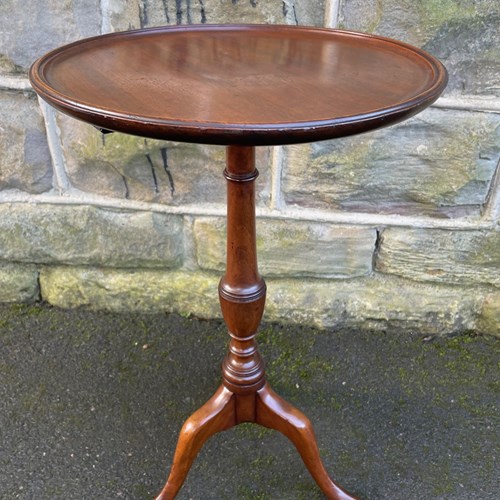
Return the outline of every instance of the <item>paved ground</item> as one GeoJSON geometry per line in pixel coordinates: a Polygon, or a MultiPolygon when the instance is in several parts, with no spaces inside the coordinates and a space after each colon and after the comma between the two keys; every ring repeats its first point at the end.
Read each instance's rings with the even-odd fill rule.
{"type": "MultiPolygon", "coordinates": [[[[170,315],[124,315],[58,310],[43,306],[2,306],[0,310],[0,499],[151,499],[165,481],[181,422],[210,396],[219,383],[219,365],[226,341],[223,324],[170,315]]],[[[268,378],[276,391],[300,408],[313,420],[324,463],[337,481],[363,499],[500,499],[499,463],[499,342],[491,338],[426,339],[412,332],[386,332],[318,331],[306,328],[264,324],[260,340],[267,362],[268,378]]],[[[200,454],[178,499],[305,499],[322,498],[291,444],[278,433],[247,424],[213,437],[200,454]]]]}

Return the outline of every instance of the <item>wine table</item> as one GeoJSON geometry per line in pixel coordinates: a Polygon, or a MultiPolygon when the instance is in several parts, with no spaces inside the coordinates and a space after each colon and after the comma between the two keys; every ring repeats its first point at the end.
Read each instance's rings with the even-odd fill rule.
{"type": "Polygon", "coordinates": [[[401,121],[423,110],[438,98],[447,83],[447,72],[439,61],[422,50],[394,40],[360,33],[307,27],[260,25],[196,25],[147,29],[108,34],[79,41],[52,51],[35,62],[30,71],[30,79],[34,89],[44,100],[62,112],[102,129],[158,139],[221,145],[227,149],[227,164],[224,173],[227,183],[227,267],[219,286],[220,304],[230,337],[228,352],[222,364],[222,384],[212,397],[186,421],[181,431],[167,483],[157,498],[163,500],[174,498],[181,487],[198,452],[209,437],[243,422],[251,422],[280,431],[293,442],[311,474],[327,498],[338,500],[355,498],[331,480],[322,463],[311,423],[302,413],[273,392],[266,381],[264,366],[255,339],[264,309],[266,286],[257,267],[255,212],[255,147],[320,141],[361,133],[401,121]]]}

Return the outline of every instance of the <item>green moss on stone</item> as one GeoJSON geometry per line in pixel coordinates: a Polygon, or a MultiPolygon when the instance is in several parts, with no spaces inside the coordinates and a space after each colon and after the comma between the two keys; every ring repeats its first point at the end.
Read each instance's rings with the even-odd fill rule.
{"type": "Polygon", "coordinates": [[[473,264],[491,267],[493,272],[497,272],[500,265],[500,230],[495,231],[478,233],[478,238],[474,239],[470,254],[470,262],[473,264]]]}
{"type": "MultiPolygon", "coordinates": [[[[97,131],[88,128],[88,132],[83,138],[82,142],[77,143],[77,150],[83,158],[93,158],[101,160],[105,160],[113,164],[122,165],[138,154],[140,151],[145,149],[144,139],[129,135],[117,133],[104,136],[97,131]]],[[[155,143],[158,141],[151,141],[155,143]]]]}
{"type": "Polygon", "coordinates": [[[377,29],[382,19],[384,11],[383,7],[383,3],[379,0],[377,0],[375,6],[375,10],[373,17],[370,22],[364,30],[365,32],[372,33],[376,32],[377,29]]]}
{"type": "Polygon", "coordinates": [[[24,74],[25,72],[22,67],[14,63],[8,56],[4,54],[0,54],[0,71],[3,72],[13,74],[24,74]]]}
{"type": "Polygon", "coordinates": [[[477,327],[479,332],[483,334],[487,334],[500,337],[500,294],[493,294],[489,297],[487,297],[483,305],[478,321],[477,327]]]}
{"type": "MultiPolygon", "coordinates": [[[[496,134],[495,130],[496,124],[488,122],[488,116],[476,116],[477,122],[459,124],[453,132],[449,130],[442,144],[436,144],[435,147],[445,148],[442,155],[446,155],[447,168],[434,168],[431,175],[423,175],[415,177],[414,187],[411,189],[412,197],[416,202],[440,205],[452,205],[456,203],[457,194],[472,182],[477,182],[478,176],[476,171],[478,163],[477,159],[480,151],[485,148],[485,144],[494,140],[496,134]]],[[[491,178],[491,172],[487,172],[487,180],[491,178]]]]}
{"type": "Polygon", "coordinates": [[[359,175],[357,171],[359,167],[367,164],[370,157],[371,149],[375,139],[365,137],[356,142],[356,146],[352,148],[350,139],[341,140],[339,144],[340,147],[336,147],[331,153],[323,155],[313,159],[311,165],[313,169],[321,171],[322,176],[334,178],[342,178],[346,183],[351,177],[354,183],[359,175]]]}
{"type": "Polygon", "coordinates": [[[474,17],[476,9],[475,9],[473,4],[465,5],[463,1],[449,0],[419,0],[416,4],[420,14],[422,26],[428,28],[435,29],[445,23],[453,21],[468,19],[474,17]]]}

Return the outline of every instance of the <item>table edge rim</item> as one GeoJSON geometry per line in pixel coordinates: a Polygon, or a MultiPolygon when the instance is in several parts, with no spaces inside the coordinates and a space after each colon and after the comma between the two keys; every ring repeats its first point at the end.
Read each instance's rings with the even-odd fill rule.
{"type": "Polygon", "coordinates": [[[311,142],[355,134],[394,124],[417,113],[434,102],[442,93],[448,82],[448,72],[439,59],[424,50],[402,41],[378,35],[356,31],[333,28],[297,25],[269,24],[196,24],[192,25],[160,26],[108,33],[85,38],[66,44],[44,54],[31,65],[29,72],[29,80],[34,90],[42,99],[62,112],[80,120],[87,122],[104,129],[156,138],[213,144],[270,144],[291,144],[301,142],[311,142]],[[434,73],[431,85],[422,92],[405,101],[368,112],[323,120],[279,122],[256,124],[184,121],[132,115],[100,107],[91,106],[72,99],[57,91],[43,78],[43,67],[65,50],[101,39],[127,37],[150,33],[169,31],[208,31],[225,30],[306,31],[334,33],[344,36],[372,39],[404,49],[418,56],[427,63],[434,73]],[[269,140],[265,141],[265,135],[269,135],[269,140]]]}

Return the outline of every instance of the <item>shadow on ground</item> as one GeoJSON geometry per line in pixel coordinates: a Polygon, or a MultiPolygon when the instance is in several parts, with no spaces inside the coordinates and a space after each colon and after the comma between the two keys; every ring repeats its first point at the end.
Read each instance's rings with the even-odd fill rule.
{"type": "MultiPolygon", "coordinates": [[[[53,309],[45,305],[0,307],[0,499],[150,499],[163,487],[182,422],[214,392],[220,382],[219,365],[227,342],[223,323],[168,315],[111,314],[53,309]]],[[[309,328],[264,324],[259,339],[267,364],[268,377],[273,389],[307,414],[314,423],[322,458],[335,480],[363,499],[499,499],[499,342],[493,338],[467,337],[430,339],[408,332],[319,331],[309,328]]],[[[178,499],[305,499],[323,498],[291,444],[276,432],[247,424],[213,437],[202,450],[178,499]]]]}

